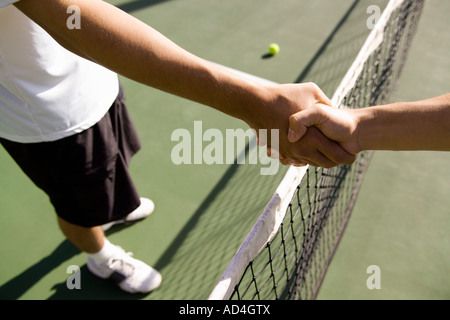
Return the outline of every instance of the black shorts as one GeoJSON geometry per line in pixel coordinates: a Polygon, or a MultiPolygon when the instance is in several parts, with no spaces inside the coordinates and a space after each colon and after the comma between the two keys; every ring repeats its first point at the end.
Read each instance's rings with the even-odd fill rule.
{"type": "Polygon", "coordinates": [[[140,199],[129,173],[128,166],[132,156],[140,149],[140,143],[136,132],[125,106],[122,90],[118,97],[102,120],[89,129],[78,134],[52,142],[34,143],[26,144],[8,141],[0,138],[0,142],[29,178],[48,195],[59,217],[70,223],[85,227],[98,226],[124,217],[140,205],[140,199]]]}

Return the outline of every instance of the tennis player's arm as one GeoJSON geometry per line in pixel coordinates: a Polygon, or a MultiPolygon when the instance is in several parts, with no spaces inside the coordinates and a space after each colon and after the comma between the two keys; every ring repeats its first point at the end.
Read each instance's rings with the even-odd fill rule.
{"type": "Polygon", "coordinates": [[[396,103],[387,105],[363,109],[356,112],[357,118],[358,138],[358,142],[362,149],[369,150],[420,150],[443,151],[450,151],[450,94],[445,95],[422,101],[396,103]]]}
{"type": "Polygon", "coordinates": [[[310,149],[290,144],[287,139],[288,119],[290,115],[317,102],[329,104],[329,100],[317,86],[307,85],[287,86],[267,85],[250,81],[236,75],[214,64],[199,58],[182,49],[154,29],[115,7],[100,0],[21,0],[14,5],[47,31],[52,37],[69,50],[129,78],[147,85],[211,107],[244,121],[253,129],[280,129],[280,151],[287,159],[295,159],[328,167],[339,164],[354,162],[354,157],[346,152],[336,143],[322,139],[317,134],[309,141],[318,140],[310,149]],[[72,5],[79,6],[81,14],[81,29],[68,29],[66,23],[68,17],[67,8],[72,5]]]}
{"type": "MultiPolygon", "coordinates": [[[[237,104],[232,103],[230,96],[217,89],[218,84],[228,83],[228,90],[236,90],[236,95],[243,99],[243,90],[246,94],[253,92],[260,99],[267,98],[266,91],[251,88],[251,83],[238,83],[224,72],[219,72],[217,66],[206,62],[184,50],[155,30],[132,16],[101,0],[21,0],[14,5],[42,27],[57,41],[67,49],[81,56],[106,67],[126,77],[153,87],[208,105],[212,105],[233,116],[246,119],[246,109],[237,108],[237,104]],[[80,7],[81,17],[81,29],[69,29],[66,23],[69,16],[66,11],[71,4],[80,7]]],[[[256,97],[248,97],[249,102],[256,97]]]]}
{"type": "Polygon", "coordinates": [[[395,151],[410,150],[450,151],[450,93],[434,98],[420,101],[396,103],[353,110],[335,109],[317,106],[296,114],[290,118],[291,130],[301,132],[303,127],[316,126],[328,137],[339,142],[348,152],[355,154],[364,150],[391,150],[395,151]]]}

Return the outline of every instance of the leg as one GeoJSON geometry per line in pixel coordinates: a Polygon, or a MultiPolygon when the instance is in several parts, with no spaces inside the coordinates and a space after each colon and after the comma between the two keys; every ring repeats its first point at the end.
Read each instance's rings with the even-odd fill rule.
{"type": "Polygon", "coordinates": [[[96,227],[88,228],[83,227],[72,224],[58,217],[58,221],[60,228],[69,241],[73,243],[78,249],[89,254],[97,253],[103,248],[104,242],[104,233],[101,226],[96,227]]]}
{"type": "Polygon", "coordinates": [[[136,221],[146,217],[153,211],[153,204],[150,200],[143,202],[151,205],[142,205],[128,170],[128,160],[138,149],[138,141],[118,142],[118,136],[110,123],[117,123],[124,133],[128,133],[133,128],[131,123],[121,124],[121,118],[117,115],[111,119],[118,106],[114,106],[106,116],[94,126],[78,134],[57,141],[28,144],[15,143],[0,138],[0,142],[16,161],[22,169],[38,187],[47,193],[59,217],[58,221],[60,228],[69,241],[88,255],[87,264],[88,270],[100,278],[114,280],[124,291],[147,293],[157,288],[161,282],[161,275],[147,264],[133,258],[121,248],[110,243],[105,237],[101,224],[136,221]],[[94,225],[98,227],[80,227],[94,225]]]}

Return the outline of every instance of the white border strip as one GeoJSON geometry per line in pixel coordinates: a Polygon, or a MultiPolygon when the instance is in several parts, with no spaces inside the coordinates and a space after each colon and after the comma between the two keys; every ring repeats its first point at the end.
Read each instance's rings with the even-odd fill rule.
{"type": "Polygon", "coordinates": [[[286,210],[290,203],[292,197],[305,174],[308,167],[296,168],[298,167],[290,167],[285,177],[267,206],[238,250],[225,272],[211,294],[208,300],[223,300],[229,298],[234,290],[234,286],[239,280],[239,278],[249,263],[275,234],[278,230],[285,216],[286,210]]]}

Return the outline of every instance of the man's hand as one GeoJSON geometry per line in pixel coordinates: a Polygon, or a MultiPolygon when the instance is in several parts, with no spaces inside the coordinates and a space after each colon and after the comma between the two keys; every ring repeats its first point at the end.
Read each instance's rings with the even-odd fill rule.
{"type": "Polygon", "coordinates": [[[292,115],[289,120],[290,124],[289,133],[289,141],[294,142],[299,141],[309,128],[315,127],[321,131],[327,137],[337,142],[349,153],[355,155],[359,153],[362,149],[358,142],[357,119],[355,116],[355,110],[331,108],[325,105],[317,104],[312,107],[292,115]]]}
{"type": "Polygon", "coordinates": [[[309,165],[328,168],[343,164],[350,164],[354,162],[355,157],[344,149],[337,143],[329,139],[316,128],[304,129],[301,134],[302,139],[297,138],[292,144],[288,139],[289,118],[294,115],[303,110],[303,112],[312,108],[322,105],[326,108],[331,109],[331,102],[318,86],[313,83],[307,83],[303,84],[296,84],[278,85],[271,88],[269,90],[273,98],[269,100],[268,104],[260,108],[260,113],[246,122],[258,132],[259,129],[279,129],[279,150],[273,150],[270,137],[265,141],[261,141],[262,144],[267,144],[269,154],[279,154],[281,162],[286,165],[295,165],[300,166],[309,164],[309,165]]]}
{"type": "Polygon", "coordinates": [[[356,109],[336,109],[319,104],[290,116],[290,131],[289,140],[294,142],[299,140],[308,128],[316,127],[327,137],[340,143],[343,148],[353,155],[365,150],[391,150],[395,151],[410,150],[450,151],[450,141],[447,136],[450,129],[450,94],[444,95],[421,101],[402,102],[356,109]]]}

